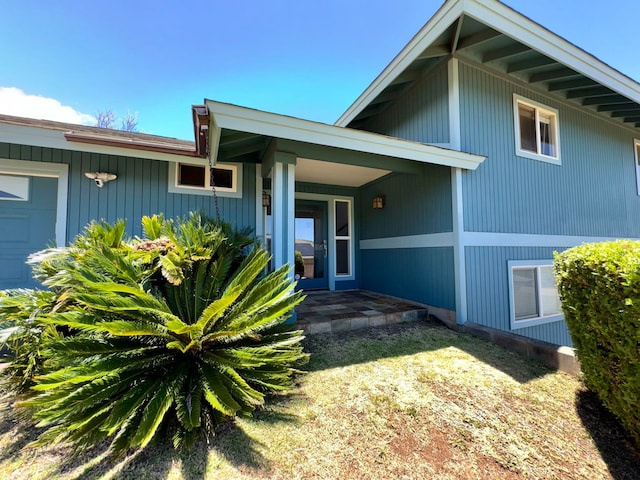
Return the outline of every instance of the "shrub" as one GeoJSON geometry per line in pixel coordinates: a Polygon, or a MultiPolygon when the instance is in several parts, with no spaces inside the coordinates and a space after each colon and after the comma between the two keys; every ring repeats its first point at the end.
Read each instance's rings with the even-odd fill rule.
{"type": "Polygon", "coordinates": [[[640,345],[640,242],[623,241],[587,244],[556,254],[555,263],[556,277],[566,321],[580,361],[586,385],[598,395],[606,407],[617,416],[636,441],[640,443],[640,345]]]}
{"type": "Polygon", "coordinates": [[[0,349],[6,349],[8,355],[2,360],[9,363],[1,372],[1,376],[4,389],[14,394],[25,394],[33,384],[35,376],[43,372],[43,348],[48,340],[61,338],[60,334],[55,327],[42,322],[40,318],[52,310],[55,300],[55,295],[51,292],[40,290],[17,289],[0,292],[0,349]]]}
{"type": "Polygon", "coordinates": [[[290,389],[296,367],[308,359],[300,344],[302,335],[285,324],[292,308],[303,299],[295,292],[286,267],[265,275],[268,256],[245,232],[233,230],[228,224],[211,222],[194,213],[189,218],[172,221],[156,216],[143,218],[144,239],[126,240],[124,222],[92,224],[68,248],[50,249],[31,257],[36,277],[55,294],[55,308],[38,316],[41,323],[68,330],[73,334],[47,341],[43,354],[45,373],[36,378],[35,396],[20,404],[31,409],[39,427],[46,428],[34,445],[68,440],[83,448],[110,437],[113,452],[146,446],[152,439],[168,434],[176,447],[213,434],[217,425],[236,415],[248,415],[265,400],[266,393],[290,389]]]}
{"type": "Polygon", "coordinates": [[[294,271],[296,275],[300,275],[300,277],[304,276],[305,269],[304,260],[301,252],[296,250],[294,254],[294,271]]]}

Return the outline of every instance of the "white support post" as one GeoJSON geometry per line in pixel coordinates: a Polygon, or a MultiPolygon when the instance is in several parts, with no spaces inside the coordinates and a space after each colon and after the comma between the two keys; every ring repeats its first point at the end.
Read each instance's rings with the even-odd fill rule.
{"type": "Polygon", "coordinates": [[[274,269],[286,264],[290,266],[290,276],[293,280],[294,272],[294,254],[295,234],[294,230],[295,218],[295,156],[275,151],[275,163],[271,170],[272,176],[272,217],[273,221],[272,246],[274,269]]]}
{"type": "MultiPolygon", "coordinates": [[[[454,252],[454,272],[456,311],[456,323],[461,324],[467,323],[467,300],[465,246],[462,172],[461,168],[451,168],[453,238],[454,252]]],[[[457,57],[448,60],[448,96],[449,118],[449,133],[450,149],[461,150],[460,92],[459,87],[459,66],[457,57]]]]}

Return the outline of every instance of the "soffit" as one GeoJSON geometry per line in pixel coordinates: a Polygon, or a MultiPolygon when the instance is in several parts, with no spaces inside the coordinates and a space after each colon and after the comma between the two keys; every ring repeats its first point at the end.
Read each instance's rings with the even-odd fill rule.
{"type": "Polygon", "coordinates": [[[295,172],[296,181],[311,183],[315,183],[351,187],[359,187],[392,172],[386,170],[367,167],[327,162],[318,160],[302,158],[298,158],[296,163],[295,172]]]}

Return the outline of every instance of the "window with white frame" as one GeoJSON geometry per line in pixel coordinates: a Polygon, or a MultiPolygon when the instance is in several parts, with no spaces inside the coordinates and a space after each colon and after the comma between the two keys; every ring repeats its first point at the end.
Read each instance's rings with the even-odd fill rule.
{"type": "Polygon", "coordinates": [[[558,114],[557,110],[514,94],[514,116],[516,129],[516,155],[559,165],[560,161],[558,114]]]}
{"type": "Polygon", "coordinates": [[[216,193],[222,196],[237,197],[241,197],[241,175],[242,169],[235,165],[217,164],[211,170],[208,166],[185,163],[169,163],[169,193],[203,194],[207,195],[211,193],[212,184],[215,183],[216,193]]]}
{"type": "Polygon", "coordinates": [[[515,329],[527,327],[560,320],[562,319],[561,305],[554,276],[552,263],[549,259],[540,261],[512,261],[508,262],[509,270],[509,289],[511,304],[511,328],[515,329]]]}
{"type": "Polygon", "coordinates": [[[640,194],[640,140],[636,139],[634,141],[635,163],[636,176],[637,186],[637,192],[639,196],[640,194]]]}
{"type": "Polygon", "coordinates": [[[352,267],[351,248],[352,236],[351,213],[351,202],[347,200],[335,200],[335,272],[336,276],[348,276],[352,275],[352,267]]]}

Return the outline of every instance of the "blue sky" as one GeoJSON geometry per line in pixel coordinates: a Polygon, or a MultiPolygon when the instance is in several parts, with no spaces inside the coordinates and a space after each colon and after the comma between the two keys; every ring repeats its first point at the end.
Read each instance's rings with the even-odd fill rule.
{"type": "MultiPolygon", "coordinates": [[[[120,115],[137,112],[140,131],[192,140],[191,105],[208,98],[332,124],[441,5],[442,0],[324,0],[320,2],[293,0],[218,1],[196,0],[188,2],[63,0],[58,2],[0,0],[3,19],[0,35],[0,112],[36,117],[51,110],[60,121],[89,122],[98,110],[112,109],[120,115]]],[[[593,1],[589,0],[504,0],[507,4],[636,80],[640,80],[640,38],[637,34],[640,3],[632,0],[593,1]]]]}

